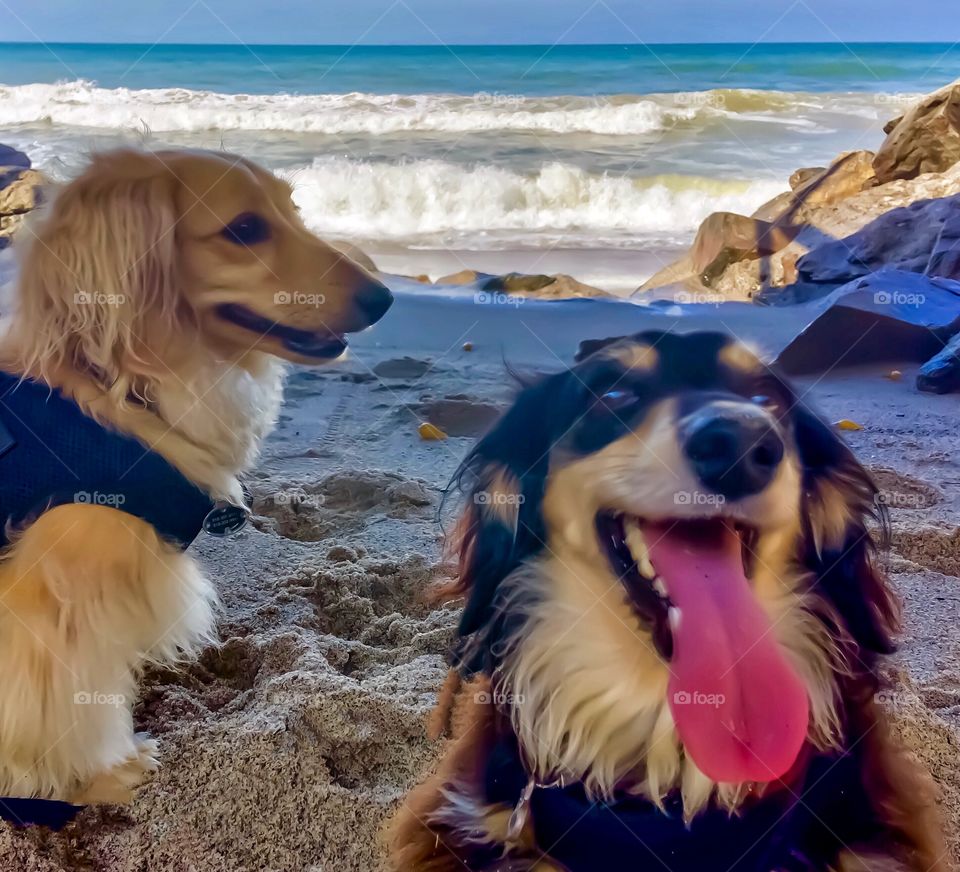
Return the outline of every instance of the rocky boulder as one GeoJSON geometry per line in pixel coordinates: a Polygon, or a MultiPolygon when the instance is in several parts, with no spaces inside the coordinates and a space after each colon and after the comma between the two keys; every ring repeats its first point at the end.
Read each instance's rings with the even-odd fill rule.
{"type": "Polygon", "coordinates": [[[796,280],[782,288],[767,288],[758,297],[758,301],[780,305],[796,303],[825,296],[848,282],[886,268],[956,279],[960,273],[960,194],[949,197],[919,201],[884,213],[858,231],[843,238],[824,242],[796,260],[796,280]]]}
{"type": "MultiPolygon", "coordinates": [[[[765,258],[787,246],[797,238],[801,228],[778,224],[729,212],[718,212],[710,214],[701,224],[689,253],[678,261],[661,270],[640,287],[636,293],[645,293],[654,289],[679,284],[689,291],[707,293],[732,265],[746,260],[753,261],[765,258]]],[[[738,293],[730,293],[730,299],[742,299],[746,297],[738,293]]]]}
{"type": "Polygon", "coordinates": [[[877,177],[881,183],[897,179],[912,179],[924,173],[944,172],[960,160],[960,82],[956,82],[924,98],[901,117],[891,122],[886,139],[876,154],[873,164],[877,177]]]}
{"type": "Polygon", "coordinates": [[[709,287],[731,264],[746,259],[765,257],[783,248],[796,238],[797,228],[779,225],[728,212],[718,212],[708,216],[701,225],[690,252],[691,265],[703,284],[709,287]]]}
{"type": "Polygon", "coordinates": [[[877,180],[873,166],[874,152],[861,150],[842,154],[828,168],[803,168],[794,172],[790,179],[791,191],[782,194],[762,206],[753,214],[754,218],[776,222],[795,224],[808,219],[816,209],[841,201],[876,185],[877,180]]]}
{"type": "Polygon", "coordinates": [[[28,156],[12,147],[0,144],[0,250],[9,245],[11,237],[21,224],[25,215],[42,202],[42,188],[47,183],[42,174],[31,168],[31,162],[28,156]]]}
{"type": "MultiPolygon", "coordinates": [[[[810,210],[804,219],[804,229],[794,242],[767,258],[733,264],[712,287],[716,294],[729,299],[752,299],[762,287],[760,298],[763,302],[772,302],[780,288],[798,281],[797,262],[809,251],[855,234],[876,219],[888,212],[923,200],[950,197],[960,192],[960,163],[943,174],[928,174],[913,180],[900,180],[868,188],[846,199],[810,210]]],[[[941,274],[952,275],[944,265],[941,274]]],[[[947,257],[949,252],[943,251],[941,257],[947,257]]]]}
{"type": "Polygon", "coordinates": [[[464,270],[458,273],[438,278],[435,285],[444,285],[473,286],[477,291],[489,293],[498,293],[514,296],[547,299],[559,299],[579,297],[615,297],[616,295],[581,282],[568,275],[560,274],[555,275],[511,273],[502,275],[487,274],[472,270],[464,270]]]}

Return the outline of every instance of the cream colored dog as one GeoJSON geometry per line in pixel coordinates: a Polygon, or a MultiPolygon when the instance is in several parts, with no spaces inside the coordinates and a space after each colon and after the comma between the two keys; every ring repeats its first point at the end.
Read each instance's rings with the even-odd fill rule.
{"type": "MultiPolygon", "coordinates": [[[[0,348],[0,369],[57,390],[100,424],[138,439],[214,499],[242,503],[239,475],[255,462],[261,440],[274,423],[282,396],[282,359],[315,364],[341,355],[345,333],[372,325],[390,307],[390,292],[360,267],[309,232],[300,219],[287,184],[249,161],[220,152],[123,150],[98,155],[83,174],[66,186],[18,241],[20,263],[15,316],[0,348]]],[[[126,801],[145,773],[156,767],[156,742],[133,731],[131,708],[139,670],[146,661],[169,663],[189,656],[214,637],[215,590],[194,560],[140,519],[111,506],[71,504],[50,508],[13,533],[0,565],[0,767],[0,795],[53,797],[78,803],[126,801]],[[115,704],[76,704],[93,693],[115,704]]]]}

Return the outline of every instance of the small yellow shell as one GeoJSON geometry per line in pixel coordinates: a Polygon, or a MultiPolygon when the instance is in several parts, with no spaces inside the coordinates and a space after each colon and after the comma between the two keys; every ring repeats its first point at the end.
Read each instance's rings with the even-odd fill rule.
{"type": "Polygon", "coordinates": [[[891,370],[885,377],[892,381],[897,381],[901,380],[902,376],[902,372],[898,370],[891,370]]]}
{"type": "Polygon", "coordinates": [[[440,441],[447,438],[447,434],[436,426],[428,422],[424,422],[419,425],[418,430],[420,437],[425,441],[440,441]]]}
{"type": "Polygon", "coordinates": [[[835,421],[835,426],[842,431],[858,431],[863,430],[863,425],[849,419],[842,419],[836,422],[835,421]]]}

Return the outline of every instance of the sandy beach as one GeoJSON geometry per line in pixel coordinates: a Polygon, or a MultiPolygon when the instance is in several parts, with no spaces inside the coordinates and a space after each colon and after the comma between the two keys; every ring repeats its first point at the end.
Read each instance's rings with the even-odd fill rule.
{"type": "MultiPolygon", "coordinates": [[[[426,738],[425,722],[446,672],[445,654],[457,616],[455,609],[430,610],[421,601],[425,588],[453,570],[442,558],[443,531],[450,514],[439,511],[444,487],[461,456],[511,395],[504,362],[543,372],[567,364],[579,339],[653,326],[727,328],[776,352],[803,315],[742,305],[657,312],[654,308],[588,300],[563,304],[529,301],[515,307],[479,304],[470,299],[433,299],[401,293],[389,319],[356,339],[350,358],[326,369],[291,371],[283,414],[251,482],[256,515],[246,530],[229,540],[202,539],[194,548],[216,581],[223,601],[221,644],[178,672],[148,670],[135,713],[136,726],[160,737],[163,768],[128,809],[86,810],[64,833],[0,831],[0,847],[9,868],[31,872],[105,870],[369,872],[383,868],[378,832],[384,819],[443,749],[426,738]],[[415,429],[422,420],[434,421],[451,435],[445,442],[423,442],[415,429]]],[[[894,520],[894,543],[886,562],[906,606],[904,643],[895,659],[889,700],[899,732],[938,781],[955,855],[960,831],[960,663],[956,628],[960,622],[960,552],[954,519],[960,504],[960,469],[955,458],[957,399],[918,395],[906,370],[902,381],[887,380],[882,369],[866,369],[801,382],[828,417],[856,419],[865,429],[848,435],[853,448],[877,476],[894,520]]]]}

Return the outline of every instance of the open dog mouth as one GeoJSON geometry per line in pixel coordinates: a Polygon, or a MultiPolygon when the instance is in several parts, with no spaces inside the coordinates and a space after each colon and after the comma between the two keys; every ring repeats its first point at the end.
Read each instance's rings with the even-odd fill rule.
{"type": "Polygon", "coordinates": [[[650,521],[630,515],[603,512],[597,516],[596,525],[601,546],[635,613],[651,634],[656,650],[669,665],[668,693],[673,719],[685,748],[703,773],[717,782],[767,782],[783,776],[793,764],[805,740],[810,713],[806,687],[779,644],[773,623],[756,598],[751,580],[756,566],[757,529],[722,517],[650,521]]]}
{"type": "Polygon", "coordinates": [[[270,335],[280,340],[285,348],[301,356],[322,359],[336,358],[347,348],[347,342],[344,336],[325,330],[313,332],[287,326],[259,315],[245,306],[230,303],[217,306],[217,312],[220,317],[240,327],[263,336],[270,335]]]}
{"type": "Polygon", "coordinates": [[[657,571],[651,560],[648,538],[658,535],[657,527],[665,527],[691,538],[705,538],[719,534],[718,525],[730,525],[740,541],[741,561],[745,577],[750,580],[755,566],[755,548],[758,537],[757,529],[742,523],[716,519],[678,519],[651,524],[638,517],[620,513],[601,512],[596,519],[597,531],[605,553],[615,573],[624,587],[632,606],[642,621],[650,627],[659,654],[668,662],[673,656],[673,639],[670,624],[679,620],[679,611],[670,599],[665,580],[657,571]]]}

